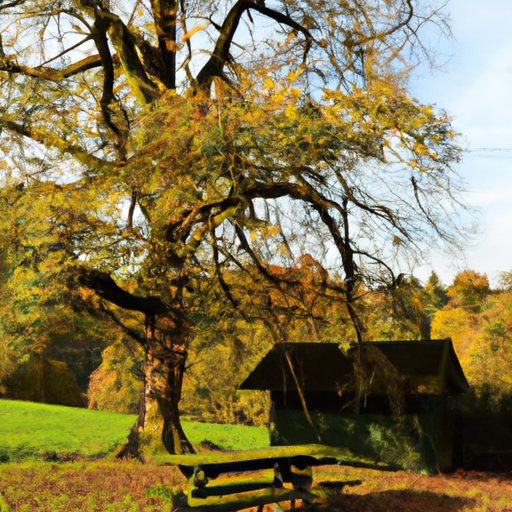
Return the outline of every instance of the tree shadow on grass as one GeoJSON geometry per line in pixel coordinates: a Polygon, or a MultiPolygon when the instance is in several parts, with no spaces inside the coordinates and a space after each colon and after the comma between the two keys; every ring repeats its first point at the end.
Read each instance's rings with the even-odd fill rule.
{"type": "Polygon", "coordinates": [[[370,493],[365,495],[339,494],[326,500],[327,507],[322,510],[331,510],[335,512],[420,512],[426,511],[447,512],[456,512],[476,506],[475,500],[468,498],[451,497],[441,494],[408,490],[390,490],[376,493],[370,493]]]}

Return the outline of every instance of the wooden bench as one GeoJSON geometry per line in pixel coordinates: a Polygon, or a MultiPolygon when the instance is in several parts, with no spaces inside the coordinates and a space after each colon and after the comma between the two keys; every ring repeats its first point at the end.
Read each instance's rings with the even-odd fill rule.
{"type": "Polygon", "coordinates": [[[267,504],[290,501],[293,509],[297,499],[301,499],[305,502],[311,502],[314,497],[310,491],[312,483],[312,467],[321,465],[343,463],[353,466],[369,467],[371,465],[353,461],[353,456],[348,450],[320,445],[303,445],[299,446],[272,447],[265,449],[236,452],[208,453],[170,456],[170,462],[177,465],[189,482],[185,492],[177,494],[173,500],[173,510],[187,510],[215,512],[229,512],[256,506],[260,511],[267,504]],[[227,476],[219,485],[208,485],[210,481],[216,479],[221,475],[227,476]],[[261,472],[257,475],[246,475],[252,472],[261,472]],[[261,477],[262,471],[267,473],[261,477]]]}

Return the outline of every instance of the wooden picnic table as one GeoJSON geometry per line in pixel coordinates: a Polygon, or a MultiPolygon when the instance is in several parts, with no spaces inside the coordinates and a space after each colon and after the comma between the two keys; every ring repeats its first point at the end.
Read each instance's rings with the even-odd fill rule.
{"type": "Polygon", "coordinates": [[[338,463],[362,467],[378,467],[377,465],[357,460],[348,449],[312,444],[310,445],[269,447],[264,449],[232,452],[213,452],[185,455],[173,455],[168,458],[169,462],[177,465],[189,482],[185,493],[176,495],[172,509],[217,512],[229,512],[257,505],[261,511],[265,504],[291,500],[292,509],[297,499],[309,502],[313,497],[310,490],[313,481],[311,468],[315,466],[338,463]],[[210,481],[216,479],[221,475],[230,475],[217,485],[208,485],[210,481]],[[263,475],[247,476],[246,472],[267,472],[263,475]]]}

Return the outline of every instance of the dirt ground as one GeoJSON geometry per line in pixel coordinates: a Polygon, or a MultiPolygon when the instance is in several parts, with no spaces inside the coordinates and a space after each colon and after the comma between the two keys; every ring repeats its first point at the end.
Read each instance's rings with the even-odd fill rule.
{"type": "MultiPolygon", "coordinates": [[[[0,465],[0,492],[13,511],[48,512],[64,511],[68,512],[102,512],[106,510],[118,512],[171,512],[171,490],[186,485],[185,480],[176,467],[143,465],[133,463],[79,463],[57,464],[43,463],[20,465],[0,465]]],[[[469,511],[490,512],[512,512],[512,473],[457,472],[453,474],[431,476],[402,472],[388,472],[339,466],[322,466],[313,469],[313,482],[312,493],[317,495],[314,507],[301,506],[297,511],[370,512],[461,512],[469,511]]],[[[265,506],[265,512],[277,512],[290,509],[290,502],[283,502],[278,505],[265,506]]],[[[249,511],[256,512],[254,505],[249,511]]]]}
{"type": "MultiPolygon", "coordinates": [[[[473,472],[459,472],[449,475],[426,476],[404,473],[386,473],[371,471],[362,471],[342,469],[343,479],[335,479],[344,482],[341,493],[336,493],[325,505],[332,509],[347,512],[385,512],[401,512],[424,511],[450,512],[475,510],[476,511],[512,511],[512,474],[488,474],[473,472]]],[[[321,482],[321,474],[323,470],[319,470],[316,480],[321,482]]],[[[326,484],[333,476],[327,475],[326,484]]],[[[340,470],[336,468],[331,473],[335,473],[340,470]]]]}
{"type": "MultiPolygon", "coordinates": [[[[463,512],[467,511],[494,512],[512,512],[512,473],[497,474],[459,471],[453,474],[429,476],[402,472],[392,473],[330,466],[315,469],[314,476],[313,494],[317,488],[326,491],[329,497],[319,500],[313,508],[317,510],[339,512],[463,512]]],[[[280,509],[275,506],[268,506],[265,512],[273,512],[280,509]]],[[[282,503],[281,509],[289,509],[289,503],[282,503]]],[[[304,506],[297,510],[304,511],[311,508],[304,506]]]]}

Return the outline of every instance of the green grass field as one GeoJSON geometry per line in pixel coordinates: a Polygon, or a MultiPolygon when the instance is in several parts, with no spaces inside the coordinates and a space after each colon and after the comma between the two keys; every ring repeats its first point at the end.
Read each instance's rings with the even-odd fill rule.
{"type": "Polygon", "coordinates": [[[187,436],[198,451],[201,451],[201,443],[205,441],[211,443],[223,450],[229,451],[236,450],[249,450],[268,447],[270,445],[268,430],[264,427],[260,427],[233,425],[213,424],[185,421],[183,421],[183,427],[187,436]]]}
{"type": "MultiPolygon", "coordinates": [[[[98,459],[109,455],[124,442],[136,418],[132,415],[125,415],[43,404],[5,400],[0,400],[0,462],[28,460],[61,460],[98,459]]],[[[264,427],[246,427],[231,425],[208,424],[195,422],[184,422],[183,426],[192,443],[200,450],[203,442],[211,443],[224,450],[236,450],[261,448],[269,445],[268,432],[264,427]]]]}

